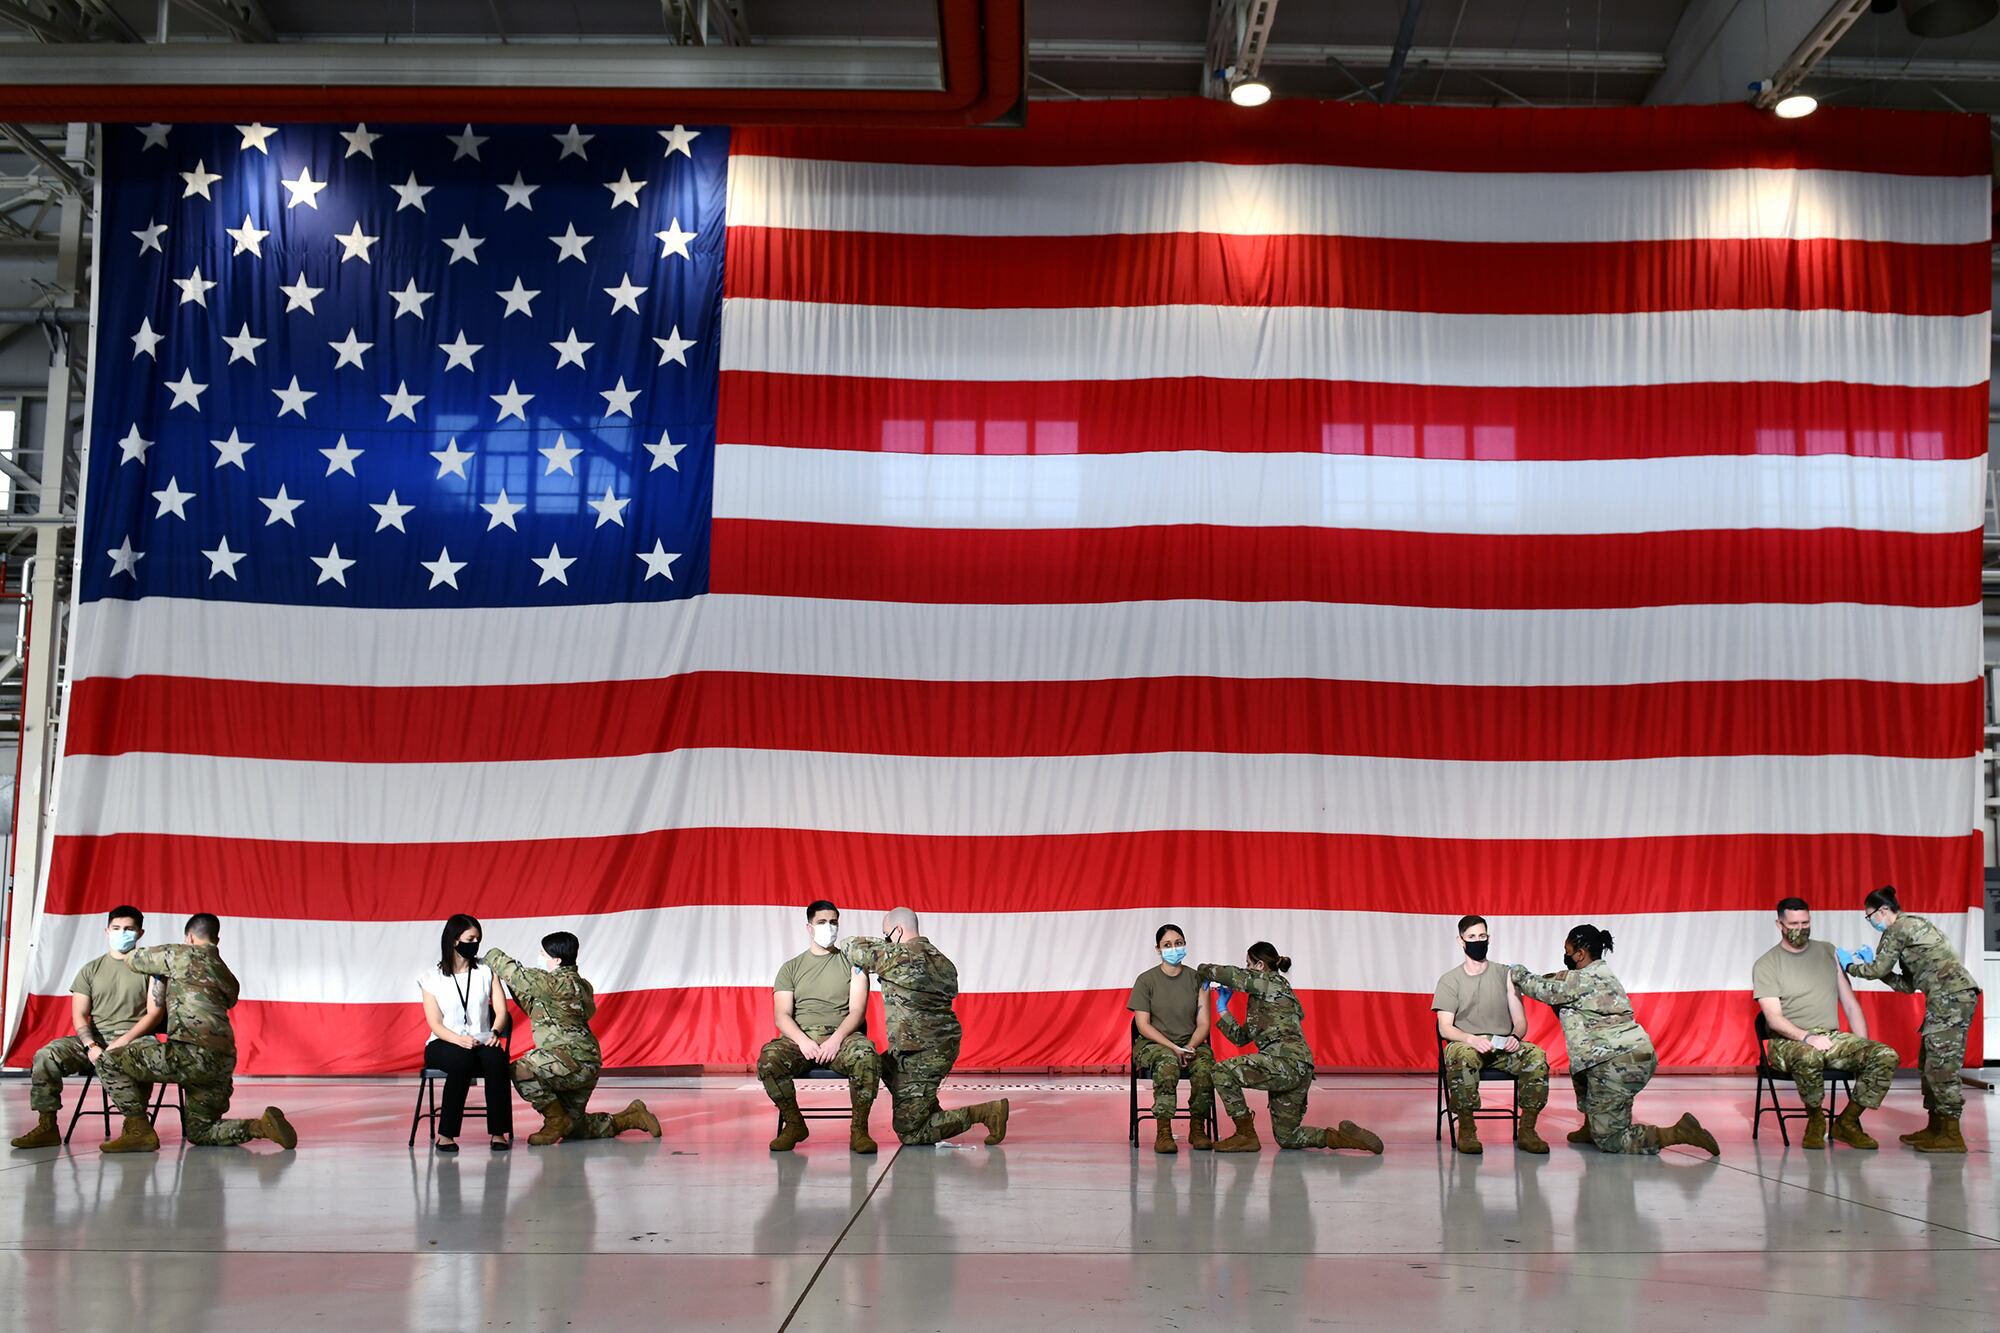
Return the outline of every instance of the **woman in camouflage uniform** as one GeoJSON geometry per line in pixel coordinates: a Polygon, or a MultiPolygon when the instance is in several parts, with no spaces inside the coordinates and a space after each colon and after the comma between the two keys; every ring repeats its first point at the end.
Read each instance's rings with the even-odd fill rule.
{"type": "Polygon", "coordinates": [[[1865,900],[1865,920],[1882,935],[1879,951],[1863,950],[1840,959],[1850,977],[1880,980],[1898,992],[1925,994],[1924,1020],[1920,1030],[1922,1092],[1929,1118],[1925,1129],[1899,1137],[1922,1153],[1966,1153],[1959,1122],[1963,1101],[1960,1077],[1980,988],[1938,927],[1921,916],[1901,911],[1894,887],[1885,886],[1870,893],[1865,900]]]}
{"type": "Polygon", "coordinates": [[[1550,1005],[1559,1015],[1590,1139],[1601,1152],[1656,1155],[1665,1146],[1692,1145],[1719,1157],[1719,1144],[1690,1112],[1668,1127],[1633,1123],[1632,1108],[1637,1095],[1648,1084],[1658,1064],[1651,1038],[1636,1021],[1625,989],[1601,958],[1614,947],[1610,933],[1584,923],[1568,933],[1563,950],[1567,971],[1537,977],[1517,963],[1509,971],[1517,993],[1550,1005]]]}
{"type": "Polygon", "coordinates": [[[1347,1120],[1335,1130],[1302,1125],[1313,1072],[1313,1057],[1302,1032],[1302,1008],[1286,976],[1292,961],[1265,941],[1250,946],[1245,969],[1208,963],[1197,968],[1201,980],[1230,991],[1243,991],[1250,998],[1245,1022],[1238,1024],[1227,1009],[1227,995],[1217,994],[1217,1027],[1236,1045],[1255,1045],[1256,1051],[1215,1062],[1213,1087],[1234,1121],[1234,1134],[1213,1145],[1216,1152],[1256,1152],[1262,1148],[1243,1090],[1247,1086],[1266,1090],[1274,1134],[1281,1148],[1355,1148],[1378,1154],[1383,1150],[1379,1137],[1347,1120]]]}
{"type": "Polygon", "coordinates": [[[627,1130],[642,1130],[656,1138],[661,1134],[659,1122],[639,1099],[616,1115],[587,1112],[588,1101],[601,1072],[601,1050],[587,1023],[595,1012],[594,989],[577,971],[578,939],[570,932],[556,932],[543,937],[541,967],[528,968],[496,948],[488,950],[482,960],[528,1012],[536,1047],[512,1063],[511,1073],[516,1089],[543,1117],[543,1124],[527,1141],[542,1147],[567,1139],[608,1138],[627,1130]]]}

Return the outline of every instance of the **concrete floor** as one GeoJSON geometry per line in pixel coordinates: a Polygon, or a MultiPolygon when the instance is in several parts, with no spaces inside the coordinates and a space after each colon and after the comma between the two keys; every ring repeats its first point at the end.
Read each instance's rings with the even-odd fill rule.
{"type": "MultiPolygon", "coordinates": [[[[475,1133],[456,1158],[405,1148],[412,1085],[381,1082],[243,1081],[238,1111],[283,1104],[301,1132],[301,1149],[184,1149],[170,1121],[157,1157],[101,1157],[88,1120],[70,1151],[0,1152],[0,1327],[30,1329],[719,1329],[1017,1330],[1300,1327],[1651,1330],[1719,1328],[1992,1330],[2000,1325],[2000,1190],[1991,1171],[2000,1122],[1993,1096],[1968,1094],[1969,1157],[1921,1157],[1892,1140],[1922,1119],[1914,1086],[1901,1081],[1873,1124],[1884,1150],[1811,1152],[1750,1140],[1748,1078],[1661,1078],[1638,1104],[1642,1116],[1663,1121],[1692,1108],[1725,1144],[1720,1164],[1684,1148],[1655,1159],[1609,1157],[1560,1143],[1542,1159],[1493,1143],[1482,1158],[1462,1158],[1433,1140],[1428,1078],[1322,1077],[1309,1120],[1353,1118],[1383,1134],[1384,1157],[1267,1151],[1244,1158],[1128,1149],[1124,1085],[1113,1080],[970,1077],[946,1088],[947,1105],[977,1100],[1010,1083],[1016,1118],[1004,1147],[885,1148],[874,1158],[853,1158],[831,1122],[793,1155],[766,1151],[774,1117],[753,1082],[740,1078],[606,1080],[597,1100],[607,1106],[641,1095],[659,1112],[666,1136],[491,1155],[475,1133]]],[[[0,1083],[0,1136],[15,1136],[28,1120],[24,1083],[0,1083]]],[[[1550,1139],[1576,1123],[1560,1079],[1550,1139]]],[[[808,1102],[845,1095],[837,1085],[810,1088],[808,1102]]]]}

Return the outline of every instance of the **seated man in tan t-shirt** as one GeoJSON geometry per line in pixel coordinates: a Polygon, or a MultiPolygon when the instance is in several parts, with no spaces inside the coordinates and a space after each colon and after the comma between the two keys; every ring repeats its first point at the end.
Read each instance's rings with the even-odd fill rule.
{"type": "Polygon", "coordinates": [[[164,1020],[164,983],[137,974],[123,964],[143,936],[143,915],[136,907],[120,906],[109,912],[104,936],[108,951],[84,964],[72,982],[71,1017],[75,1035],[57,1038],[39,1049],[32,1064],[30,1106],[37,1114],[36,1126],[11,1142],[20,1149],[61,1146],[61,1136],[57,1126],[63,1076],[88,1073],[107,1050],[115,1050],[156,1031],[164,1020]]]}
{"type": "Polygon", "coordinates": [[[1536,1121],[1547,1101],[1549,1070],[1546,1055],[1539,1047],[1522,1040],[1526,1030],[1525,1011],[1504,969],[1488,962],[1489,928],[1483,916],[1467,915],[1458,922],[1458,939],[1466,960],[1440,978],[1433,1000],[1438,1034],[1446,1043],[1443,1055],[1448,1102],[1455,1122],[1455,1145],[1461,1153],[1482,1153],[1473,1115],[1479,1108],[1479,1073],[1482,1068],[1499,1068],[1516,1078],[1519,1110],[1516,1147],[1532,1153],[1547,1153],[1548,1147],[1537,1134],[1536,1121]]]}
{"type": "Polygon", "coordinates": [[[838,937],[839,912],[832,902],[820,900],[808,906],[809,948],[781,965],[774,984],[774,1015],[779,1035],[762,1048],[756,1070],[768,1095],[781,1111],[781,1129],[769,1146],[774,1151],[790,1151],[809,1134],[797,1103],[794,1078],[815,1066],[830,1067],[849,1078],[852,1106],[850,1149],[863,1155],[878,1151],[868,1131],[869,1114],[880,1084],[880,1056],[863,1030],[869,986],[867,974],[855,968],[833,947],[838,937]]]}
{"type": "Polygon", "coordinates": [[[1809,1114],[1802,1147],[1824,1149],[1827,1134],[1855,1148],[1874,1149],[1879,1145],[1860,1125],[1861,1110],[1881,1106],[1899,1062],[1893,1047],[1869,1039],[1866,1018],[1830,943],[1811,940],[1812,911],[1803,899],[1790,896],[1776,904],[1778,942],[1753,964],[1752,989],[1772,1036],[1766,1044],[1766,1059],[1772,1068],[1791,1077],[1809,1114]],[[1824,1069],[1854,1073],[1853,1097],[1829,1126],[1824,1110],[1824,1069]],[[1839,1016],[1846,1013],[1849,1031],[1840,1031],[1839,1016]]]}

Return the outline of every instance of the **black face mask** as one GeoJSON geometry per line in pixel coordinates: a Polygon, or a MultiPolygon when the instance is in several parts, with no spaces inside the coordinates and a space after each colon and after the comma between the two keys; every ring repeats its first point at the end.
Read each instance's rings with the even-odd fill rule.
{"type": "Polygon", "coordinates": [[[1463,942],[1463,949],[1467,957],[1474,961],[1484,961],[1487,957],[1490,941],[1484,940],[1463,942]]]}
{"type": "Polygon", "coordinates": [[[460,956],[468,961],[475,961],[478,956],[478,944],[470,941],[460,941],[454,946],[456,951],[460,956]]]}

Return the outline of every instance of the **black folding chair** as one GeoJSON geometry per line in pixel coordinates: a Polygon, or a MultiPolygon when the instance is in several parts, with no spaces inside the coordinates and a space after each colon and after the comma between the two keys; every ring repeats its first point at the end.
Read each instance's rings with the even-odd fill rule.
{"type": "MultiPolygon", "coordinates": [[[[111,1137],[113,1119],[118,1113],[109,1098],[108,1093],[96,1079],[94,1065],[85,1075],[75,1106],[63,1136],[63,1145],[68,1146],[82,1115],[87,1114],[101,1119],[106,1138],[111,1137]],[[93,1083],[97,1084],[100,1098],[100,1109],[86,1111],[88,1093],[93,1083]]],[[[186,1116],[179,1085],[166,1083],[155,1084],[148,1117],[157,1126],[161,1113],[169,1106],[179,1113],[183,1134],[186,1127],[186,1116]],[[174,1100],[169,1105],[167,1095],[170,1088],[174,1091],[174,1100]]]]}
{"type": "MultiPolygon", "coordinates": [[[[1802,1102],[1791,1107],[1781,1102],[1778,1085],[1780,1081],[1795,1082],[1792,1075],[1776,1070],[1768,1060],[1768,1044],[1774,1038],[1761,1007],[1755,1015],[1754,1028],[1759,1050],[1755,1109],[1753,1117],[1753,1141],[1758,1138],[1763,1116],[1769,1113],[1776,1116],[1783,1144],[1789,1146],[1788,1120],[1806,1120],[1811,1114],[1802,1102]]],[[[1853,1075],[1847,1071],[1824,1067],[1823,1076],[1828,1102],[1826,1112],[1830,1119],[1840,1112],[1839,1098],[1843,1087],[1850,1103],[1853,1099],[1853,1075]]]]}
{"type": "MultiPolygon", "coordinates": [[[[1507,1120],[1510,1125],[1510,1136],[1518,1138],[1519,1100],[1519,1085],[1515,1076],[1503,1070],[1482,1066],[1479,1072],[1479,1083],[1505,1082],[1513,1086],[1511,1101],[1507,1107],[1490,1107],[1483,1104],[1471,1114],[1474,1120],[1507,1120]]],[[[1442,1141],[1447,1120],[1453,1121],[1454,1134],[1457,1113],[1449,1106],[1444,1055],[1447,1042],[1433,1029],[1437,1039],[1435,1140],[1442,1141]]]]}
{"type": "MultiPolygon", "coordinates": [[[[1211,1137],[1216,1137],[1218,1130],[1218,1120],[1215,1097],[1212,1089],[1205,1108],[1198,1108],[1193,1105],[1193,1088],[1190,1080],[1184,1104],[1177,1092],[1177,1106],[1172,1119],[1189,1121],[1191,1127],[1197,1122],[1206,1128],[1211,1137]]],[[[1148,1101],[1146,1109],[1142,1109],[1138,1090],[1142,1072],[1136,1064],[1128,1062],[1129,1082],[1129,1142],[1136,1146],[1139,1141],[1139,1123],[1142,1118],[1156,1118],[1148,1101]]],[[[1139,1035],[1135,1018],[1130,1024],[1130,1036],[1135,1045],[1139,1035]]],[[[1150,1078],[1150,1071],[1144,1071],[1144,1077],[1150,1078]]]]}
{"type": "MultiPolygon", "coordinates": [[[[849,1118],[852,1112],[852,1098],[850,1093],[849,1105],[844,1108],[834,1104],[816,1105],[800,1104],[800,1115],[803,1120],[839,1120],[849,1118]]],[[[827,1065],[814,1063],[805,1072],[794,1077],[795,1084],[799,1079],[816,1081],[833,1080],[845,1081],[848,1076],[827,1065]]],[[[869,1035],[866,1023],[856,1031],[865,1038],[869,1035]]],[[[781,1131],[783,1126],[783,1116],[780,1110],[778,1122],[781,1131]]]]}
{"type": "MultiPolygon", "coordinates": [[[[448,1072],[425,1065],[420,1072],[420,1079],[408,1142],[413,1148],[420,1124],[428,1124],[434,1133],[440,1114],[436,1097],[436,1083],[450,1078],[448,1072]]],[[[465,1117],[486,1117],[489,1107],[483,1102],[475,1104],[468,1101],[463,1113],[465,1117]]],[[[512,1024],[511,1018],[501,1032],[505,1044],[504,1048],[511,1062],[511,1046],[512,1024]]]]}

